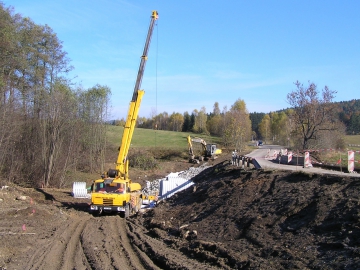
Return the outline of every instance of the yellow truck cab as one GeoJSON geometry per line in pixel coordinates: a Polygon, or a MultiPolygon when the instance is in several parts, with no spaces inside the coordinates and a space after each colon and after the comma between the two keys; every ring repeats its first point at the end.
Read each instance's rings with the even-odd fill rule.
{"type": "Polygon", "coordinates": [[[128,217],[132,213],[138,212],[141,209],[142,201],[141,187],[139,183],[133,183],[129,180],[124,180],[113,178],[106,178],[102,179],[95,180],[92,186],[92,192],[90,210],[92,213],[96,215],[104,213],[121,213],[124,217],[128,217]]]}

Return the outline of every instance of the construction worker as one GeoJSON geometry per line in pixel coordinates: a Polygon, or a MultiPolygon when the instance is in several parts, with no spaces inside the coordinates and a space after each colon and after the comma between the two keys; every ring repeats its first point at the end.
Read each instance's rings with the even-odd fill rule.
{"type": "Polygon", "coordinates": [[[236,149],[232,152],[232,165],[235,165],[236,163],[237,152],[236,149]]]}
{"type": "Polygon", "coordinates": [[[237,155],[236,160],[236,165],[239,166],[240,164],[241,156],[239,155],[237,155]]]}
{"type": "Polygon", "coordinates": [[[123,193],[124,192],[124,188],[123,184],[118,184],[118,189],[115,191],[118,193],[123,193]]]}

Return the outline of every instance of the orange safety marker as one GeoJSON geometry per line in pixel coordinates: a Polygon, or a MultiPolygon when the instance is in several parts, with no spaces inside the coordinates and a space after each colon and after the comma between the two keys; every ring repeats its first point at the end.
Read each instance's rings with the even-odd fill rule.
{"type": "Polygon", "coordinates": [[[350,173],[354,172],[354,151],[348,151],[348,170],[350,173]]]}
{"type": "Polygon", "coordinates": [[[304,163],[304,168],[312,167],[311,161],[310,157],[309,152],[305,152],[304,163]]]}

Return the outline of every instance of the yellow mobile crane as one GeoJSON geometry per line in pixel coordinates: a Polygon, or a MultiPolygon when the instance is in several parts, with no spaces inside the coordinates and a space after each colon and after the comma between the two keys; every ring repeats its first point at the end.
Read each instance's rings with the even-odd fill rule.
{"type": "Polygon", "coordinates": [[[158,11],[152,11],[150,24],[140,64],[132,98],[130,102],[127,119],[125,125],[115,169],[111,169],[99,179],[95,180],[92,185],[90,212],[94,214],[100,214],[104,212],[118,212],[126,218],[132,213],[138,212],[141,207],[143,198],[140,184],[131,182],[128,173],[129,165],[127,157],[134,130],[142,98],[144,94],[144,91],[140,89],[142,79],[144,72],[149,47],[155,22],[158,18],[158,11]]]}

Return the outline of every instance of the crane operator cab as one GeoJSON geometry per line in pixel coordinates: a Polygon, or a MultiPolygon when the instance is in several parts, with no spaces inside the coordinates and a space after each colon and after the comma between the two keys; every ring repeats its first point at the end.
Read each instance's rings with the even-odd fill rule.
{"type": "Polygon", "coordinates": [[[206,156],[215,159],[218,157],[216,156],[222,153],[222,150],[217,148],[216,144],[206,144],[206,156]]]}
{"type": "Polygon", "coordinates": [[[215,156],[216,151],[217,147],[216,149],[216,144],[207,144],[206,147],[207,156],[212,157],[214,154],[215,156]]]}
{"type": "Polygon", "coordinates": [[[113,183],[112,180],[114,179],[104,179],[104,182],[96,183],[95,184],[94,188],[94,192],[105,193],[109,193],[124,194],[126,190],[125,184],[121,183],[113,183]],[[111,181],[108,181],[109,180],[111,181]]]}

